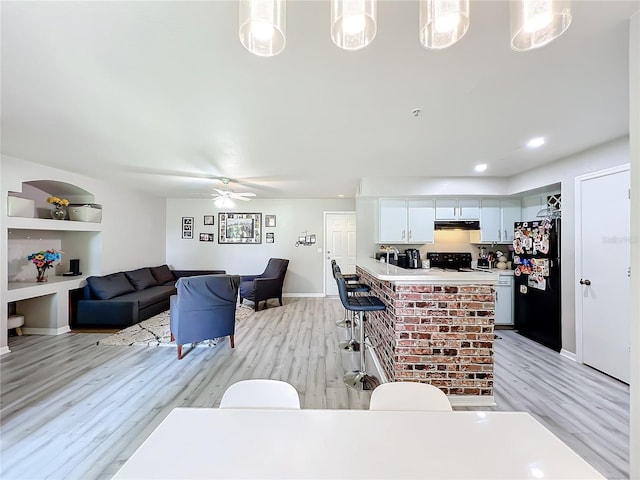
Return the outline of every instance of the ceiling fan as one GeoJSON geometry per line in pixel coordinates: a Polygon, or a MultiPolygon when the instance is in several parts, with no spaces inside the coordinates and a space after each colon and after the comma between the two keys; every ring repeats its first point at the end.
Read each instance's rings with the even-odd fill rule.
{"type": "Polygon", "coordinates": [[[248,192],[236,193],[230,190],[228,186],[231,180],[227,178],[221,178],[223,185],[223,189],[213,188],[218,194],[212,194],[215,206],[221,208],[230,207],[234,206],[233,200],[249,201],[251,196],[255,198],[256,194],[252,192],[248,192]]]}

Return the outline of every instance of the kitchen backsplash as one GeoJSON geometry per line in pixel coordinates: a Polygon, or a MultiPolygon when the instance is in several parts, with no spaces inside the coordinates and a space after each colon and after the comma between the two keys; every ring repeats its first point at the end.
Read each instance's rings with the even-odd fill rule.
{"type": "MultiPolygon", "coordinates": [[[[471,243],[471,231],[445,230],[435,231],[434,244],[412,245],[395,245],[401,253],[408,248],[419,248],[422,259],[426,258],[427,253],[432,252],[455,252],[466,253],[470,252],[472,255],[472,259],[475,263],[479,255],[479,245],[471,243]]],[[[506,256],[510,253],[507,245],[498,245],[493,247],[487,246],[489,251],[502,251],[506,256]]]]}

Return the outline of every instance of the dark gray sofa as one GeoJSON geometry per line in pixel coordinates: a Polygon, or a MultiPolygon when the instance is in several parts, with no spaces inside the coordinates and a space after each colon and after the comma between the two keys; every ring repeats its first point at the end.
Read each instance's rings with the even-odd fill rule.
{"type": "Polygon", "coordinates": [[[170,296],[176,294],[175,282],[178,278],[188,276],[216,274],[225,274],[225,270],[171,270],[167,265],[155,266],[101,276],[89,276],[83,291],[83,299],[78,301],[76,321],[74,327],[87,327],[122,328],[132,325],[149,318],[170,308],[170,296]]]}

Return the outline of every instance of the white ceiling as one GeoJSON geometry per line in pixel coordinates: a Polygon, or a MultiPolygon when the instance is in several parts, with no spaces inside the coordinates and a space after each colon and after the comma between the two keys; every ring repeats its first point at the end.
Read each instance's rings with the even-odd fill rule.
{"type": "Polygon", "coordinates": [[[563,36],[540,50],[518,54],[509,48],[509,2],[472,0],[470,32],[456,45],[440,52],[425,50],[418,42],[417,1],[379,0],[378,33],[372,44],[359,52],[344,52],[333,45],[329,37],[329,2],[290,0],[287,5],[287,48],[278,56],[264,59],[248,53],[238,41],[238,6],[236,1],[1,2],[2,30],[2,154],[99,177],[167,197],[205,196],[222,183],[210,179],[222,176],[238,180],[231,189],[256,192],[259,198],[316,198],[354,195],[359,178],[373,176],[471,176],[476,163],[487,162],[486,176],[508,176],[563,157],[628,133],[628,18],[640,8],[640,1],[573,0],[573,24],[563,36]],[[529,137],[544,135],[549,143],[534,152],[523,148],[529,137]],[[422,108],[421,116],[411,116],[412,108],[422,108]]]}

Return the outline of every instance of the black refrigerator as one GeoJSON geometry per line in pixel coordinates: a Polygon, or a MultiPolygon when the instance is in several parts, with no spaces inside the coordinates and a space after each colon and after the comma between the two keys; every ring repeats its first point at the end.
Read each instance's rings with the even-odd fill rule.
{"type": "Polygon", "coordinates": [[[561,347],[560,231],[561,219],[546,218],[534,221],[515,223],[513,246],[514,264],[514,328],[522,335],[559,352],[561,347]]]}

